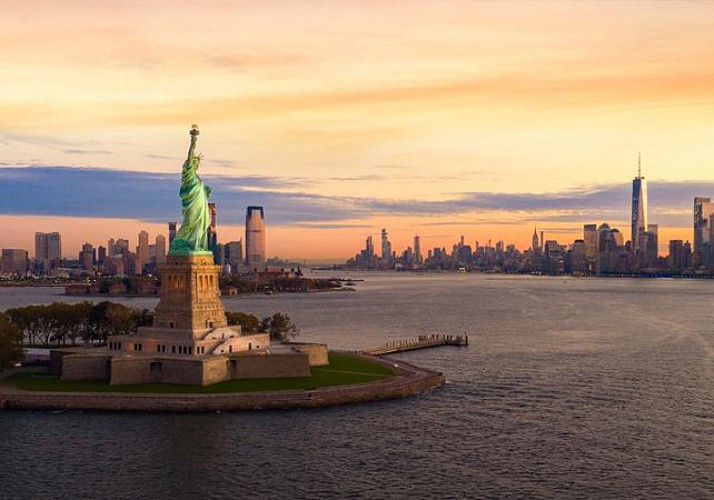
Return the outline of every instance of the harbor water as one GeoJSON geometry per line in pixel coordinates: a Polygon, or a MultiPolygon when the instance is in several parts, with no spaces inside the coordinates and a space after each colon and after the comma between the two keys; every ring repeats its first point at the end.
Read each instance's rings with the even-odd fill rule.
{"type": "MultiPolygon", "coordinates": [[[[409,399],[314,410],[192,414],[155,414],[68,412],[0,412],[0,499],[49,498],[437,498],[714,498],[714,281],[563,278],[459,274],[357,273],[357,291],[245,296],[223,299],[227,309],[263,315],[287,312],[302,330],[300,340],[325,342],[335,349],[359,349],[429,334],[469,335],[469,347],[448,346],[403,353],[393,357],[446,373],[447,386],[409,399]]],[[[0,288],[0,310],[22,305],[81,300],[50,288],[0,288]]],[[[116,299],[134,307],[155,307],[156,298],[116,299]]]]}

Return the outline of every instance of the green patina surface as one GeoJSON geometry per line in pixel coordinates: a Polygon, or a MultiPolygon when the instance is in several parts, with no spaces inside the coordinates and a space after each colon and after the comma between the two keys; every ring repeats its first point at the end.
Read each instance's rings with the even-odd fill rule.
{"type": "Polygon", "coordinates": [[[182,170],[181,185],[179,193],[182,205],[182,223],[169,249],[169,255],[184,255],[209,252],[208,243],[208,230],[210,223],[210,216],[208,206],[208,200],[211,194],[210,188],[205,185],[197,173],[202,156],[194,154],[199,132],[195,124],[190,131],[191,143],[186,161],[184,162],[182,170]]]}
{"type": "Polygon", "coordinates": [[[384,365],[359,358],[349,356],[329,354],[329,366],[311,368],[311,377],[244,380],[232,380],[204,387],[187,385],[161,384],[146,384],[111,386],[105,381],[63,381],[52,375],[36,373],[18,373],[6,378],[3,382],[21,390],[34,391],[75,392],[160,393],[219,393],[296,390],[308,390],[326,387],[371,382],[393,376],[394,372],[384,365]]]}

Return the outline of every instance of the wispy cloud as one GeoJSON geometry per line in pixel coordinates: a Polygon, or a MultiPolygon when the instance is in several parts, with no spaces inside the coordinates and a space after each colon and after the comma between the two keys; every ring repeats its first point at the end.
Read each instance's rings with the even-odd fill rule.
{"type": "Polygon", "coordinates": [[[371,228],[372,226],[368,224],[342,223],[330,223],[314,222],[310,223],[304,222],[298,222],[294,224],[294,226],[308,229],[335,229],[358,228],[371,228]]]}
{"type": "Polygon", "coordinates": [[[88,155],[92,154],[109,155],[115,153],[105,148],[95,148],[86,146],[105,146],[110,145],[127,146],[129,143],[122,141],[99,142],[94,140],[81,141],[72,141],[60,138],[50,135],[17,133],[0,133],[0,145],[12,147],[18,145],[32,145],[57,151],[68,154],[88,155]]]}
{"type": "Polygon", "coordinates": [[[166,155],[152,154],[145,154],[144,156],[145,158],[161,160],[180,161],[178,157],[166,155]]]}
{"type": "Polygon", "coordinates": [[[93,149],[85,149],[69,148],[66,148],[61,151],[68,154],[87,155],[96,155],[94,154],[103,155],[109,155],[113,154],[112,152],[107,150],[93,149]]]}
{"type": "MultiPolygon", "coordinates": [[[[117,217],[156,221],[176,220],[180,218],[180,205],[178,201],[178,180],[176,174],[149,173],[114,170],[42,166],[38,167],[0,168],[0,214],[19,214],[97,217],[117,217]]],[[[305,193],[285,193],[277,190],[285,187],[287,179],[252,176],[248,177],[205,176],[205,180],[212,188],[220,208],[219,217],[223,223],[240,224],[244,219],[246,205],[262,205],[268,207],[268,216],[272,224],[286,224],[298,222],[320,222],[346,220],[356,216],[360,210],[334,199],[305,193]]]]}
{"type": "MultiPolygon", "coordinates": [[[[363,227],[359,221],[376,216],[419,217],[460,217],[470,214],[479,214],[467,221],[424,221],[419,225],[519,224],[534,222],[573,223],[627,220],[629,208],[629,185],[610,184],[576,188],[559,192],[539,193],[462,192],[449,199],[435,201],[413,200],[389,200],[363,197],[327,196],[304,192],[309,179],[253,176],[237,177],[206,175],[205,180],[213,189],[221,223],[242,224],[246,205],[263,205],[271,224],[328,229],[340,227],[363,227]]],[[[0,167],[0,214],[20,214],[132,218],[153,221],[174,220],[180,218],[177,178],[175,174],[153,173],[86,168],[44,167],[0,167]]],[[[650,222],[673,226],[688,226],[693,197],[714,193],[714,182],[687,181],[679,182],[656,181],[650,184],[650,222]]]]}

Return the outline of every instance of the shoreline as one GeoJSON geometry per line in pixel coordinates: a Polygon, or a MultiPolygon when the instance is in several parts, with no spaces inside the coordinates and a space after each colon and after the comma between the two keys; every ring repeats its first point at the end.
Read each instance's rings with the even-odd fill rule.
{"type": "Polygon", "coordinates": [[[141,412],[202,412],[317,408],[404,398],[446,385],[446,379],[443,373],[423,368],[398,360],[365,356],[371,360],[390,366],[396,372],[394,376],[373,382],[302,390],[200,394],[128,393],[22,391],[5,385],[0,385],[0,410],[51,410],[141,412]]]}

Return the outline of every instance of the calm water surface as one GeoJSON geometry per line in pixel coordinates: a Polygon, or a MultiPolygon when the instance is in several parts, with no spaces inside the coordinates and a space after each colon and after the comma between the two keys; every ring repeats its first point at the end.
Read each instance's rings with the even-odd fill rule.
{"type": "MultiPolygon", "coordinates": [[[[315,410],[206,414],[202,415],[21,412],[0,412],[0,498],[673,498],[714,498],[714,281],[616,280],[459,275],[415,275],[366,274],[357,291],[226,298],[226,308],[264,315],[277,311],[289,313],[302,330],[302,340],[325,341],[335,348],[359,348],[426,333],[469,333],[470,348],[444,348],[400,354],[402,359],[445,372],[450,383],[444,388],[406,400],[315,410]]],[[[0,310],[18,305],[66,300],[57,289],[0,289],[0,310]]],[[[156,299],[123,299],[134,307],[154,307],[156,299]]]]}

